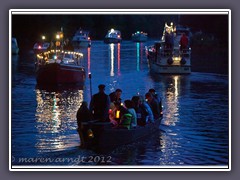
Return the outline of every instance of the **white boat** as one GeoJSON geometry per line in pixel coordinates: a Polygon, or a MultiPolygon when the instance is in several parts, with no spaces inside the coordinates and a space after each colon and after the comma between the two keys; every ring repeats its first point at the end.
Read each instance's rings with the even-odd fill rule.
{"type": "Polygon", "coordinates": [[[176,26],[174,27],[172,23],[169,27],[166,23],[165,25],[161,41],[159,41],[155,42],[153,46],[146,47],[146,53],[150,69],[151,72],[163,74],[190,74],[191,72],[191,49],[189,45],[183,48],[183,44],[182,47],[180,41],[183,34],[187,35],[189,41],[190,35],[190,29],[186,27],[180,26],[176,26]],[[166,36],[167,33],[171,35],[172,41],[172,45],[170,46],[167,45],[167,41],[166,36]]]}
{"type": "Polygon", "coordinates": [[[12,50],[12,54],[15,55],[19,53],[19,49],[18,45],[17,40],[16,38],[12,38],[12,44],[11,48],[12,50]]]}
{"type": "Polygon", "coordinates": [[[89,31],[84,30],[80,29],[75,33],[75,34],[72,39],[72,43],[73,47],[79,49],[77,48],[86,47],[90,47],[91,45],[91,39],[89,35],[89,31]]]}
{"type": "Polygon", "coordinates": [[[112,30],[109,30],[104,39],[104,42],[107,43],[120,43],[122,40],[121,36],[121,32],[118,30],[110,29],[112,30]]]}
{"type": "Polygon", "coordinates": [[[148,38],[148,37],[147,33],[145,33],[141,31],[142,32],[138,31],[133,34],[132,35],[132,41],[137,42],[146,42],[148,38]]]}

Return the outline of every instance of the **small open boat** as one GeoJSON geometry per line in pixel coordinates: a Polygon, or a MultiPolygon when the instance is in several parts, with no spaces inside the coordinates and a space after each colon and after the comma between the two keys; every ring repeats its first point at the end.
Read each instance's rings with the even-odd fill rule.
{"type": "Polygon", "coordinates": [[[137,126],[136,128],[126,129],[117,128],[113,128],[110,122],[102,122],[96,121],[82,122],[82,128],[79,132],[79,136],[80,136],[81,141],[84,141],[84,146],[83,148],[94,150],[100,152],[108,152],[122,145],[130,144],[150,135],[151,134],[159,130],[160,122],[161,124],[162,117],[158,119],[153,123],[148,123],[144,126],[137,126]],[[80,133],[83,133],[81,137],[80,133]]]}

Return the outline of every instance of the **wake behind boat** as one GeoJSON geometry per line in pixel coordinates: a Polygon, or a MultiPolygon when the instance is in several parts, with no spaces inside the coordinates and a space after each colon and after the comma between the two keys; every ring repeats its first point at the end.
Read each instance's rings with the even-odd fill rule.
{"type": "Polygon", "coordinates": [[[190,29],[182,26],[175,26],[174,28],[172,23],[169,27],[166,23],[165,25],[161,41],[155,42],[153,46],[146,47],[146,51],[148,62],[149,62],[150,70],[151,71],[155,73],[166,74],[187,74],[191,73],[191,48],[189,47],[190,29]]]}

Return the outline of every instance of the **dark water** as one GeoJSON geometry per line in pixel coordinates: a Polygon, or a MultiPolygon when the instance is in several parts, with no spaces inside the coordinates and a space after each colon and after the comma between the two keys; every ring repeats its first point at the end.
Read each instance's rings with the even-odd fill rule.
{"type": "Polygon", "coordinates": [[[12,165],[109,165],[153,165],[161,167],[167,166],[204,165],[228,165],[229,155],[229,131],[228,76],[216,74],[194,72],[189,75],[156,75],[150,74],[144,48],[148,44],[125,41],[120,44],[111,45],[105,44],[101,41],[93,41],[92,47],[81,50],[84,55],[83,63],[87,72],[92,72],[92,92],[96,94],[98,84],[102,83],[106,84],[106,92],[110,93],[117,88],[123,89],[122,100],[128,99],[137,94],[145,94],[149,88],[155,88],[163,100],[163,109],[164,117],[159,132],[150,136],[146,139],[126,146],[121,147],[108,154],[100,154],[79,148],[80,142],[76,128],[76,112],[83,100],[90,101],[90,82],[87,78],[84,87],[62,87],[57,89],[37,88],[34,71],[34,56],[30,51],[17,56],[12,56],[12,86],[11,137],[12,165]]]}

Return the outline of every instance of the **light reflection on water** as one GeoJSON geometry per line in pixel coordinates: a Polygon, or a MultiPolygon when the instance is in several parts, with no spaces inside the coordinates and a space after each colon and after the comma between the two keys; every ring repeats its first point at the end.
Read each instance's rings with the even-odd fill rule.
{"type": "MultiPolygon", "coordinates": [[[[36,99],[37,105],[36,112],[35,117],[36,115],[36,128],[38,132],[37,138],[37,142],[35,146],[39,152],[50,151],[57,151],[61,150],[66,149],[70,146],[70,147],[74,144],[67,142],[70,140],[65,140],[71,138],[71,134],[69,134],[69,131],[76,131],[77,127],[76,122],[76,113],[81,104],[83,100],[83,90],[75,90],[71,89],[59,91],[48,91],[36,89],[36,99]]],[[[76,138],[76,136],[73,137],[76,138]]]]}
{"type": "MultiPolygon", "coordinates": [[[[112,158],[111,165],[216,165],[227,165],[228,163],[228,85],[228,77],[223,75],[200,73],[194,72],[190,75],[160,75],[149,74],[147,61],[145,56],[144,47],[147,44],[141,43],[124,42],[120,44],[105,44],[101,42],[94,42],[92,47],[80,50],[84,53],[84,63],[88,73],[92,72],[92,91],[96,94],[98,84],[102,83],[106,84],[106,93],[109,93],[120,87],[123,91],[122,100],[129,99],[138,93],[143,95],[147,92],[149,88],[155,88],[159,95],[162,97],[164,118],[160,127],[161,131],[142,141],[126,146],[117,149],[110,154],[112,158]]],[[[55,89],[35,88],[36,84],[33,69],[32,59],[28,57],[25,59],[14,59],[13,63],[12,116],[12,155],[18,157],[44,156],[51,157],[76,157],[79,155],[97,155],[90,151],[81,150],[77,147],[81,144],[76,130],[77,125],[76,120],[76,113],[82,101],[90,102],[90,82],[87,78],[84,87],[55,89]]]]}

